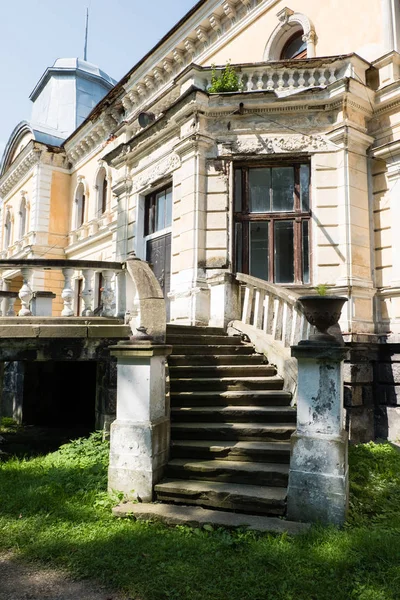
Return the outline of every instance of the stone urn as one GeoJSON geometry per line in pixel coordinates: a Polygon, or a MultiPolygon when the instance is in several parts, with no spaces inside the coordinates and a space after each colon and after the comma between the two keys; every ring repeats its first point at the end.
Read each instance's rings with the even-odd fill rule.
{"type": "Polygon", "coordinates": [[[348,300],[346,297],[336,296],[307,295],[301,297],[298,301],[308,322],[317,329],[317,333],[311,335],[308,341],[322,343],[336,344],[337,342],[334,336],[328,333],[328,329],[338,323],[344,303],[348,300]]]}

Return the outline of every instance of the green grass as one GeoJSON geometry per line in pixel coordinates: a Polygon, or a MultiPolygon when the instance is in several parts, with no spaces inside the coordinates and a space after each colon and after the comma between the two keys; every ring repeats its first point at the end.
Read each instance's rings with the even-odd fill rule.
{"type": "Polygon", "coordinates": [[[258,535],[251,533],[164,527],[160,525],[115,519],[110,514],[112,501],[105,492],[108,447],[96,433],[89,441],[78,440],[49,455],[28,460],[12,459],[0,465],[0,549],[15,549],[22,558],[65,568],[76,577],[95,577],[136,600],[361,600],[388,600],[400,598],[400,454],[388,444],[359,446],[351,449],[351,511],[348,524],[342,532],[331,528],[315,528],[308,534],[293,538],[286,535],[258,535]]]}

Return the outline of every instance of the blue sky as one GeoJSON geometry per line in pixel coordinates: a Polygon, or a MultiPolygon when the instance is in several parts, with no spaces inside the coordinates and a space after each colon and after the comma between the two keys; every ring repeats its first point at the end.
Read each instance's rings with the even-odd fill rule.
{"type": "Polygon", "coordinates": [[[147,2],[140,0],[69,0],[65,2],[58,0],[3,0],[1,8],[0,54],[2,72],[0,102],[0,156],[10,134],[19,121],[30,118],[31,106],[29,96],[35,85],[47,67],[52,65],[57,58],[83,56],[85,13],[87,6],[90,12],[89,29],[88,60],[98,65],[118,81],[149,50],[154,46],[181,17],[196,4],[198,0],[152,0],[147,2]]]}

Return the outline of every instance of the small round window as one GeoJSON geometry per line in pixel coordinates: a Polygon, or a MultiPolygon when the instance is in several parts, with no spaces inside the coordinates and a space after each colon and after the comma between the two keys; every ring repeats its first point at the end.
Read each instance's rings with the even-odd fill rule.
{"type": "Polygon", "coordinates": [[[307,43],[303,39],[303,31],[298,31],[288,40],[283,49],[281,55],[281,60],[300,59],[307,58],[307,43]]]}

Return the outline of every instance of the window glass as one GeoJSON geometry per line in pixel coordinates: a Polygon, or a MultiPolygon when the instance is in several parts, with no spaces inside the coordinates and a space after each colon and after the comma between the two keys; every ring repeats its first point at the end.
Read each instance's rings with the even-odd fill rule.
{"type": "Polygon", "coordinates": [[[267,168],[249,169],[249,211],[253,213],[259,213],[268,212],[271,210],[270,201],[271,175],[271,169],[267,168]]]}
{"type": "Polygon", "coordinates": [[[156,194],[156,218],[155,231],[160,230],[165,228],[166,204],[165,190],[163,192],[156,194]]]}
{"type": "Polygon", "coordinates": [[[268,232],[269,222],[254,222],[250,224],[250,275],[267,281],[269,277],[268,258],[268,232]]]}
{"type": "Polygon", "coordinates": [[[235,197],[234,208],[235,212],[240,212],[242,209],[242,170],[240,169],[236,169],[235,172],[235,197]]]}
{"type": "Polygon", "coordinates": [[[304,220],[302,223],[302,256],[303,278],[303,283],[307,284],[310,283],[310,272],[309,249],[309,221],[304,220]]]}
{"type": "Polygon", "coordinates": [[[166,210],[165,227],[167,227],[171,226],[172,222],[172,188],[170,188],[166,190],[166,210]]]}
{"type": "Polygon", "coordinates": [[[303,41],[303,31],[300,31],[291,38],[289,40],[285,46],[282,52],[281,59],[285,59],[300,58],[306,57],[307,43],[306,41],[303,41]]]}
{"type": "Polygon", "coordinates": [[[290,220],[285,221],[276,221],[274,224],[274,238],[275,282],[278,283],[294,283],[294,222],[290,220]]]}
{"type": "Polygon", "coordinates": [[[235,226],[236,253],[236,271],[238,272],[242,272],[242,242],[243,228],[242,223],[236,223],[235,226]]]}
{"type": "Polygon", "coordinates": [[[273,201],[273,211],[280,212],[289,212],[294,210],[294,171],[293,167],[272,168],[272,179],[273,201]]]}
{"type": "Polygon", "coordinates": [[[301,210],[305,212],[309,211],[310,203],[310,169],[309,165],[300,165],[300,192],[301,210]]]}

